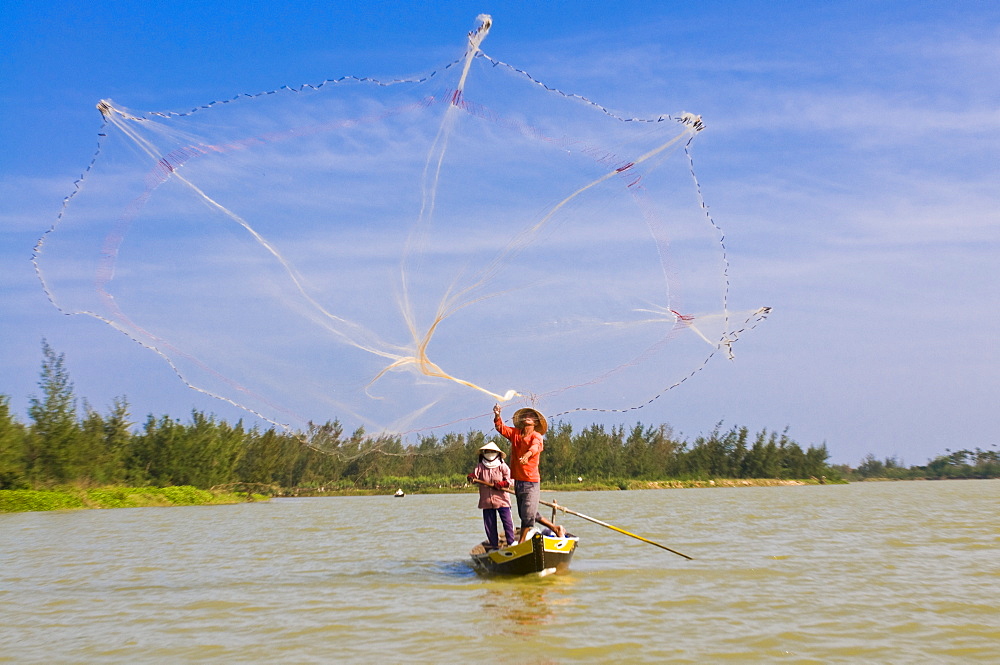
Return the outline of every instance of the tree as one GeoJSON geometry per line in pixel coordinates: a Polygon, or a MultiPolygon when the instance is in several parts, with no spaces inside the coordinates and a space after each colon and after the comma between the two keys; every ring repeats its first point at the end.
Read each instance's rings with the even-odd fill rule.
{"type": "Polygon", "coordinates": [[[42,398],[31,396],[28,412],[33,423],[31,427],[27,455],[27,473],[34,483],[65,482],[75,478],[87,460],[76,447],[79,431],[76,419],[76,400],[66,367],[63,353],[57,355],[44,338],[42,342],[43,360],[39,386],[42,391],[42,398]]]}
{"type": "Polygon", "coordinates": [[[884,477],[885,471],[885,465],[872,454],[868,454],[857,468],[856,473],[863,478],[878,477],[884,477]]]}
{"type": "Polygon", "coordinates": [[[781,454],[777,442],[778,437],[776,432],[769,432],[765,429],[759,432],[745,458],[743,475],[747,478],[779,478],[781,473],[781,454]]]}
{"type": "Polygon", "coordinates": [[[829,455],[825,442],[818,447],[810,446],[806,452],[806,467],[805,471],[809,476],[818,477],[829,475],[833,477],[832,470],[828,467],[827,462],[829,455]]]}
{"type": "Polygon", "coordinates": [[[26,431],[24,425],[16,421],[10,412],[8,396],[0,395],[0,489],[19,489],[28,487],[24,458],[26,445],[26,431]]]}
{"type": "MultiPolygon", "coordinates": [[[[579,470],[576,466],[575,450],[573,443],[572,427],[569,423],[559,422],[551,426],[546,436],[543,455],[539,467],[546,480],[560,480],[564,482],[579,475],[579,470]]],[[[505,442],[503,447],[509,447],[505,442]]]]}
{"type": "Polygon", "coordinates": [[[650,458],[654,476],[660,478],[678,478],[682,471],[681,462],[687,446],[686,442],[675,440],[672,428],[662,423],[656,430],[652,437],[650,445],[650,458]]]}
{"type": "Polygon", "coordinates": [[[179,456],[175,442],[183,436],[184,427],[180,422],[163,415],[158,421],[151,413],[147,418],[142,433],[133,436],[126,454],[126,462],[128,481],[136,485],[171,485],[174,458],[179,456]]]}
{"type": "Polygon", "coordinates": [[[606,432],[603,425],[597,424],[585,429],[573,439],[577,474],[590,478],[601,478],[605,479],[613,477],[616,465],[615,454],[617,447],[614,437],[615,430],[610,435],[606,432]]]}
{"type": "Polygon", "coordinates": [[[654,477],[653,461],[651,454],[651,442],[656,434],[655,430],[645,428],[638,422],[630,431],[624,445],[624,464],[625,472],[628,477],[649,479],[654,477]]]}
{"type": "Polygon", "coordinates": [[[720,422],[715,427],[708,437],[698,437],[687,457],[687,470],[691,475],[711,478],[738,477],[747,455],[746,442],[747,432],[746,428],[734,428],[722,435],[720,422]]]}

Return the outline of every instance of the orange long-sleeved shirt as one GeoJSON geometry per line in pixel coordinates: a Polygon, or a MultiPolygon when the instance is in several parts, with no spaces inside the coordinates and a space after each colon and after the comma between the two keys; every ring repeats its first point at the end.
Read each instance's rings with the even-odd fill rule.
{"type": "Polygon", "coordinates": [[[530,436],[525,437],[522,431],[516,428],[504,425],[500,417],[495,415],[494,424],[497,431],[511,442],[512,450],[509,459],[511,475],[514,480],[533,482],[540,482],[539,463],[541,453],[544,447],[544,441],[542,435],[537,432],[532,432],[530,436]],[[520,461],[520,457],[530,451],[530,459],[524,465],[520,461]]]}

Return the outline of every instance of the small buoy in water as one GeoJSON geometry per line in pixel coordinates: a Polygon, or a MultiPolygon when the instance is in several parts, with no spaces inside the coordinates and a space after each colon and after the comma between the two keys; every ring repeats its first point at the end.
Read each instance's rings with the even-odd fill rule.
{"type": "Polygon", "coordinates": [[[406,496],[401,488],[399,490],[398,488],[394,495],[396,497],[401,497],[406,496]]]}

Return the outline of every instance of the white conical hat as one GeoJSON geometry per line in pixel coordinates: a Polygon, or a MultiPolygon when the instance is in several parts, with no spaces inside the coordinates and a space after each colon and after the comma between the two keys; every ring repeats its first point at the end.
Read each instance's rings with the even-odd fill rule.
{"type": "Polygon", "coordinates": [[[479,453],[482,454],[483,451],[487,450],[499,452],[502,460],[506,458],[506,453],[495,444],[495,443],[491,441],[479,449],[479,453]]]}

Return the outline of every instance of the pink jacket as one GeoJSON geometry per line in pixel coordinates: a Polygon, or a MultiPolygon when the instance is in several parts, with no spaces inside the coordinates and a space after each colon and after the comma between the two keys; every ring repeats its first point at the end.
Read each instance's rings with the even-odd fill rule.
{"type": "MultiPolygon", "coordinates": [[[[511,506],[507,493],[502,490],[483,485],[478,485],[480,494],[479,509],[490,509],[511,506]]],[[[473,477],[484,482],[493,483],[499,480],[503,480],[510,484],[511,480],[510,469],[505,462],[501,462],[499,466],[492,468],[488,468],[480,461],[472,473],[473,477]]]]}

